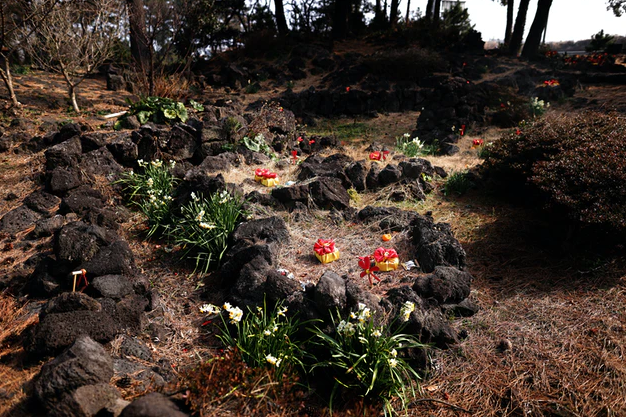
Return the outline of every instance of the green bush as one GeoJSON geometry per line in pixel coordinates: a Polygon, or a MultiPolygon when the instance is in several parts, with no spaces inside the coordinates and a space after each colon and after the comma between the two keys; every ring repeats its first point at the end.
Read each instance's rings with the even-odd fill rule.
{"type": "Polygon", "coordinates": [[[123,192],[131,205],[138,207],[147,217],[150,226],[148,237],[153,236],[157,231],[162,232],[171,221],[171,215],[172,195],[176,181],[170,171],[175,165],[174,160],[167,163],[160,160],[156,160],[149,163],[139,159],[138,163],[141,172],[136,173],[132,171],[123,174],[121,179],[115,182],[123,186],[123,192]]]}
{"type": "MultiPolygon", "coordinates": [[[[400,333],[402,327],[393,331],[395,326],[376,326],[371,310],[363,304],[359,304],[358,310],[351,313],[349,318],[343,320],[338,313],[336,317],[331,317],[334,325],[334,334],[328,335],[318,328],[313,329],[314,337],[313,342],[329,354],[322,361],[315,364],[312,368],[324,368],[330,372],[334,382],[334,386],[330,401],[331,411],[334,396],[338,388],[342,387],[354,392],[363,397],[374,398],[383,401],[385,415],[392,415],[394,411],[390,401],[394,397],[399,397],[405,410],[409,400],[414,397],[419,375],[403,357],[403,352],[410,348],[424,347],[413,336],[400,333]]],[[[415,307],[409,301],[401,310],[401,320],[406,322],[415,307]]]]}
{"type": "Polygon", "coordinates": [[[512,133],[501,138],[495,142],[484,165],[485,173],[499,189],[531,199],[539,199],[550,212],[556,214],[556,219],[568,219],[575,224],[603,226],[608,231],[618,232],[626,230],[626,145],[626,119],[621,116],[589,112],[573,116],[554,116],[531,123],[518,134],[512,133]]]}
{"type": "Polygon", "coordinates": [[[187,110],[182,102],[177,102],[171,99],[161,97],[152,96],[146,97],[135,103],[132,103],[127,113],[119,118],[113,127],[117,130],[126,127],[126,119],[131,116],[136,116],[139,123],[143,125],[148,122],[153,122],[159,124],[170,124],[178,122],[186,122],[188,118],[187,110]]]}
{"type": "Polygon", "coordinates": [[[196,259],[196,268],[206,273],[213,264],[219,265],[228,247],[228,238],[244,214],[242,199],[232,196],[225,190],[220,193],[215,193],[207,198],[201,195],[192,194],[192,201],[182,207],[180,216],[168,232],[171,239],[174,243],[184,248],[184,257],[190,256],[196,259]]]}

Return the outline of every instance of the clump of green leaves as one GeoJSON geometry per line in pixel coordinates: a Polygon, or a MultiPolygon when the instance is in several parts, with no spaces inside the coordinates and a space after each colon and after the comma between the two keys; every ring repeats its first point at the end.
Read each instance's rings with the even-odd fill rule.
{"type": "Polygon", "coordinates": [[[178,122],[186,122],[188,118],[187,110],[182,102],[177,102],[168,98],[154,96],[150,96],[144,98],[137,102],[131,104],[129,109],[125,115],[121,116],[113,127],[117,130],[124,128],[127,124],[127,118],[135,115],[139,123],[143,125],[148,122],[153,122],[159,124],[170,124],[178,122]]]}
{"type": "MultiPolygon", "coordinates": [[[[258,307],[254,310],[248,307],[248,311],[244,319],[242,310],[227,303],[223,306],[223,310],[228,314],[228,324],[222,312],[221,317],[223,322],[222,333],[219,337],[225,345],[237,348],[246,364],[252,367],[270,367],[278,381],[286,369],[296,367],[303,368],[302,360],[305,353],[301,347],[301,343],[298,339],[298,331],[301,324],[296,316],[287,316],[288,309],[280,301],[271,310],[264,301],[263,307],[258,307]]],[[[210,306],[216,311],[215,306],[210,306]]]]}
{"type": "MultiPolygon", "coordinates": [[[[357,311],[351,313],[347,319],[341,319],[340,315],[331,316],[335,334],[329,335],[316,327],[312,330],[314,334],[313,342],[321,347],[321,351],[329,352],[327,357],[312,368],[324,368],[330,371],[335,383],[330,403],[332,409],[333,397],[340,386],[354,392],[363,397],[376,398],[383,402],[385,415],[392,415],[394,411],[390,401],[394,397],[400,398],[403,408],[407,408],[409,400],[415,396],[417,382],[420,378],[418,374],[404,358],[403,354],[407,349],[425,347],[413,336],[400,333],[403,326],[384,326],[376,325],[371,311],[363,304],[359,304],[357,311]]],[[[406,322],[415,307],[413,303],[407,302],[401,309],[400,320],[406,322]]]]}
{"type": "Polygon", "coordinates": [[[192,193],[192,200],[181,208],[181,214],[169,231],[169,235],[174,243],[184,248],[184,255],[195,258],[196,268],[206,273],[212,265],[220,263],[228,247],[228,238],[244,214],[242,198],[231,195],[225,190],[220,193],[215,193],[207,197],[192,193]]]}
{"type": "Polygon", "coordinates": [[[396,138],[396,148],[398,151],[411,158],[414,157],[428,155],[436,155],[439,151],[439,146],[438,141],[434,141],[432,144],[428,145],[421,141],[416,137],[412,139],[409,133],[406,133],[402,136],[396,138]]]}
{"type": "Polygon", "coordinates": [[[252,137],[245,136],[242,140],[247,149],[255,152],[259,152],[263,153],[273,159],[277,158],[272,149],[266,141],[263,134],[260,133],[252,137]]]}
{"type": "Polygon", "coordinates": [[[474,184],[467,175],[467,171],[457,171],[448,176],[445,183],[444,188],[444,193],[446,196],[454,194],[459,195],[459,196],[464,194],[475,185],[474,184]]]}
{"type": "Polygon", "coordinates": [[[124,192],[131,205],[136,206],[147,216],[150,228],[148,234],[149,237],[153,235],[158,231],[162,232],[171,222],[172,195],[176,182],[176,178],[172,175],[171,170],[175,165],[174,160],[168,163],[158,160],[147,162],[139,159],[138,163],[140,171],[136,173],[132,171],[123,174],[121,178],[116,183],[121,184],[124,192]]]}

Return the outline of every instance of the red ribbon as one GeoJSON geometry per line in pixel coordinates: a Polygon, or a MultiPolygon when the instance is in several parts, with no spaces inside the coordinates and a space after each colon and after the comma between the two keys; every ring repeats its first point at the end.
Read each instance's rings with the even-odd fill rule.
{"type": "Polygon", "coordinates": [[[375,251],[373,255],[377,263],[388,261],[388,260],[398,258],[398,256],[397,252],[393,249],[386,249],[382,247],[378,247],[375,251]]]}
{"type": "Polygon", "coordinates": [[[335,250],[335,244],[334,240],[330,239],[327,240],[323,239],[318,239],[318,240],[314,245],[314,251],[321,256],[326,254],[333,253],[335,250]]]}

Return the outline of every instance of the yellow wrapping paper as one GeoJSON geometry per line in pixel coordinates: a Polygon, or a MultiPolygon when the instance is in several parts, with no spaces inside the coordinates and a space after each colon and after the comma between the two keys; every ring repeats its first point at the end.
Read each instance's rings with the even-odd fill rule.
{"type": "Polygon", "coordinates": [[[261,180],[261,184],[267,187],[271,187],[275,186],[279,184],[279,182],[278,178],[264,178],[261,180]]]}
{"type": "Polygon", "coordinates": [[[379,270],[383,272],[391,271],[397,269],[399,265],[399,258],[393,258],[393,259],[381,262],[376,262],[376,266],[378,266],[379,270]]]}
{"type": "Polygon", "coordinates": [[[320,255],[316,252],[315,251],[315,255],[320,262],[324,264],[326,264],[334,261],[339,259],[340,258],[340,254],[338,249],[335,249],[335,251],[331,253],[323,254],[325,255],[320,255]]]}

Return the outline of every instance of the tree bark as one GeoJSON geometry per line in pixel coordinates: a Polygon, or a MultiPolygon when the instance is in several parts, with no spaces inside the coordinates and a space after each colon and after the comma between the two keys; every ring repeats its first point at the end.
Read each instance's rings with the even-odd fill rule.
{"type": "Polygon", "coordinates": [[[390,27],[393,28],[397,25],[398,19],[399,0],[391,0],[390,17],[389,24],[390,22],[390,27]]]}
{"type": "Polygon", "coordinates": [[[513,23],[514,7],[514,0],[507,0],[507,21],[505,30],[504,45],[508,45],[510,43],[511,39],[513,23]]]}
{"type": "Polygon", "coordinates": [[[520,3],[514,27],[509,46],[509,54],[513,55],[517,55],[521,45],[523,37],[527,13],[530,0],[521,0],[520,3]]]}
{"type": "Polygon", "coordinates": [[[426,5],[425,18],[428,22],[429,21],[432,19],[432,15],[434,4],[434,0],[428,0],[427,7],[426,5]]]}
{"type": "Polygon", "coordinates": [[[411,0],[408,0],[407,4],[407,8],[406,15],[405,23],[408,27],[410,15],[410,8],[411,0]]]}
{"type": "Polygon", "coordinates": [[[0,68],[0,77],[2,78],[9,93],[9,96],[13,106],[16,107],[20,107],[21,103],[17,99],[14,89],[12,77],[10,70],[9,59],[5,56],[1,56],[3,62],[4,68],[0,68]]]}
{"type": "Polygon", "coordinates": [[[142,72],[146,75],[149,68],[150,54],[151,47],[146,32],[144,7],[143,0],[126,0],[128,11],[130,32],[131,54],[134,61],[142,72]]]}
{"type": "Polygon", "coordinates": [[[275,14],[278,32],[281,36],[285,36],[288,32],[288,28],[285,16],[283,0],[275,0],[275,14]]]}
{"type": "Polygon", "coordinates": [[[539,0],[536,13],[523,49],[522,54],[523,57],[531,60],[536,58],[541,41],[541,36],[547,25],[550,8],[553,0],[539,0]]]}
{"type": "Polygon", "coordinates": [[[432,19],[436,22],[440,21],[441,1],[442,0],[435,0],[434,6],[433,17],[435,19],[432,19]]]}

